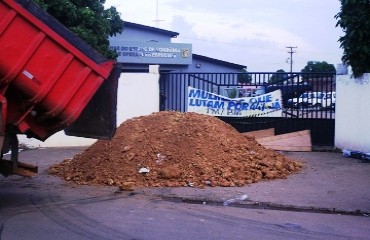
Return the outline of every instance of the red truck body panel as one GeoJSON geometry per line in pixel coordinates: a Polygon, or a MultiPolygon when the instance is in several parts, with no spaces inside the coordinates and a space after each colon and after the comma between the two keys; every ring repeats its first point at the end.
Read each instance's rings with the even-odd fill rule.
{"type": "MultiPolygon", "coordinates": [[[[47,24],[29,11],[16,0],[0,0],[0,95],[7,100],[6,125],[15,125],[20,133],[25,133],[40,140],[44,140],[53,134],[71,125],[79,116],[99,88],[109,77],[115,65],[115,61],[100,57],[94,58],[88,55],[97,53],[87,53],[80,50],[74,40],[70,41],[49,26],[56,23],[47,24]]],[[[61,24],[56,27],[61,28],[61,24]]]]}

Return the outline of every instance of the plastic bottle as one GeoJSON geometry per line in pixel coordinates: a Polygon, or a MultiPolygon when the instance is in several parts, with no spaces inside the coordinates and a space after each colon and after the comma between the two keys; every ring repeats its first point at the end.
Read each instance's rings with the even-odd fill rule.
{"type": "Polygon", "coordinates": [[[351,156],[352,158],[361,159],[363,158],[363,153],[359,151],[351,151],[351,156]]]}
{"type": "Polygon", "coordinates": [[[346,149],[345,148],[342,152],[343,156],[346,157],[354,158],[359,159],[363,159],[363,157],[364,153],[359,151],[354,151],[346,149]]]}
{"type": "Polygon", "coordinates": [[[236,198],[227,200],[223,202],[223,206],[227,206],[231,203],[242,201],[245,201],[248,197],[248,195],[246,194],[244,194],[240,197],[236,198]]]}
{"type": "Polygon", "coordinates": [[[362,158],[364,160],[370,161],[370,153],[363,153],[362,158]]]}
{"type": "Polygon", "coordinates": [[[342,152],[342,155],[345,157],[351,157],[351,151],[346,149],[345,148],[342,152]]]}

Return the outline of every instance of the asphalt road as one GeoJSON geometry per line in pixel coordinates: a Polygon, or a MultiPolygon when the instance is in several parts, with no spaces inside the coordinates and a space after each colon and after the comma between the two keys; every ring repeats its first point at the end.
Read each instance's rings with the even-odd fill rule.
{"type": "MultiPolygon", "coordinates": [[[[211,239],[369,239],[370,233],[370,217],[359,215],[327,214],[311,212],[303,212],[296,209],[276,210],[256,208],[247,208],[242,205],[233,205],[223,206],[222,201],[218,203],[214,201],[207,202],[207,198],[196,204],[185,203],[176,198],[163,197],[161,193],[174,190],[158,189],[138,189],[132,192],[120,192],[116,187],[94,186],[76,186],[68,184],[58,178],[47,174],[47,168],[52,164],[79,152],[82,148],[63,148],[59,149],[50,149],[34,150],[21,153],[29,162],[38,164],[40,171],[39,176],[29,179],[18,176],[0,177],[0,240],[27,239],[52,239],[56,240],[69,239],[113,239],[136,240],[211,239]]],[[[225,191],[225,189],[212,188],[213,193],[225,191]]]]}
{"type": "Polygon", "coordinates": [[[64,193],[59,191],[55,192],[52,188],[43,191],[44,186],[36,186],[31,183],[23,184],[18,181],[2,182],[1,199],[5,199],[8,204],[1,203],[0,232],[0,239],[4,240],[23,239],[53,239],[57,240],[88,239],[125,239],[129,240],[150,239],[166,240],[181,239],[294,239],[367,239],[370,233],[369,224],[369,218],[328,214],[306,213],[290,211],[278,211],[258,209],[251,209],[203,204],[188,204],[166,201],[137,193],[116,193],[100,189],[78,187],[71,190],[67,188],[64,193]]]}

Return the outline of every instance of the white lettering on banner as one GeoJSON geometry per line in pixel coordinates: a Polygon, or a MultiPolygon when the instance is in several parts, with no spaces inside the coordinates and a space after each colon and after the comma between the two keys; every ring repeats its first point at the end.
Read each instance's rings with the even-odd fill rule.
{"type": "Polygon", "coordinates": [[[187,50],[189,49],[183,49],[171,47],[141,47],[133,46],[129,47],[121,46],[111,46],[110,49],[116,51],[118,55],[118,56],[133,57],[157,58],[176,58],[177,54],[178,54],[182,51],[187,50]]]}
{"type": "Polygon", "coordinates": [[[180,49],[170,47],[168,48],[157,47],[156,50],[159,52],[172,52],[179,53],[180,51],[180,49]]]}
{"type": "Polygon", "coordinates": [[[226,97],[215,94],[198,89],[188,86],[188,99],[187,112],[193,112],[215,116],[242,117],[282,117],[282,102],[281,91],[277,90],[272,92],[254,97],[248,97],[231,99],[226,97]]]}

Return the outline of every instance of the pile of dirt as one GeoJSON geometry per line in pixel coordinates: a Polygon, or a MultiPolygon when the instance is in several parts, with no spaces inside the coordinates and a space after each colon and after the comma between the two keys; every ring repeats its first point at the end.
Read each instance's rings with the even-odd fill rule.
{"type": "Polygon", "coordinates": [[[158,112],[150,115],[134,118],[126,121],[119,126],[112,140],[100,140],[80,154],[76,155],[73,159],[66,159],[62,163],[52,166],[48,172],[62,177],[68,181],[72,181],[78,184],[100,184],[115,185],[125,190],[129,190],[138,187],[154,187],[165,186],[169,187],[188,186],[203,187],[207,185],[228,187],[246,185],[266,179],[285,178],[290,174],[299,171],[301,167],[301,163],[292,160],[272,150],[266,149],[255,141],[254,137],[246,137],[242,135],[231,126],[214,117],[193,113],[167,112],[158,112]]]}

